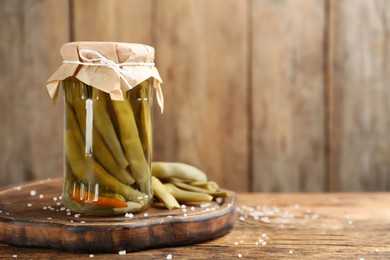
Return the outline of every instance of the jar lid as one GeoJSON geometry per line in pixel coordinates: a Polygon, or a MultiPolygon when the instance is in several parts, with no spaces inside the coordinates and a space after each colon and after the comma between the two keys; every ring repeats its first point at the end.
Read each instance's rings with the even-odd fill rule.
{"type": "Polygon", "coordinates": [[[131,89],[142,82],[150,78],[155,79],[151,82],[156,89],[157,101],[163,111],[163,99],[161,85],[162,81],[157,69],[154,65],[154,48],[143,44],[112,42],[71,42],[63,45],[60,50],[61,55],[63,59],[63,63],[52,75],[45,84],[52,99],[56,99],[59,83],[63,80],[72,76],[85,83],[110,94],[111,100],[123,100],[123,93],[131,89]]]}

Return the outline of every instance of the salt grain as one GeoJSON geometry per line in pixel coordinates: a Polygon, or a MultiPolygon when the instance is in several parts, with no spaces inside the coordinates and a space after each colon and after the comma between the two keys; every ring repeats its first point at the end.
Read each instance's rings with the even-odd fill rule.
{"type": "Polygon", "coordinates": [[[21,189],[21,188],[22,187],[18,186],[14,188],[18,191],[22,190],[21,189]]]}
{"type": "Polygon", "coordinates": [[[353,224],[353,221],[352,220],[348,220],[348,224],[351,225],[353,224]]]}
{"type": "Polygon", "coordinates": [[[67,212],[66,216],[67,214],[68,216],[71,215],[71,212],[67,212]]]}
{"type": "Polygon", "coordinates": [[[222,204],[223,200],[223,198],[219,197],[216,199],[216,201],[218,204],[222,204]]]}
{"type": "Polygon", "coordinates": [[[376,253],[379,253],[380,251],[377,247],[375,250],[376,253]]]}
{"type": "Polygon", "coordinates": [[[52,218],[51,217],[47,217],[48,220],[52,220],[52,218]]]}
{"type": "Polygon", "coordinates": [[[246,220],[244,216],[240,216],[239,219],[240,221],[245,222],[246,220]]]}
{"type": "Polygon", "coordinates": [[[80,214],[75,214],[74,216],[75,218],[79,218],[80,216],[80,214]]]}
{"type": "Polygon", "coordinates": [[[238,242],[234,242],[234,245],[238,245],[239,243],[238,242]]]}
{"type": "Polygon", "coordinates": [[[289,250],[289,253],[292,254],[293,254],[293,250],[289,250]]]}
{"type": "Polygon", "coordinates": [[[167,260],[173,259],[172,258],[172,254],[168,254],[166,257],[167,260]]]}
{"type": "Polygon", "coordinates": [[[30,193],[31,196],[35,196],[36,194],[36,190],[31,190],[30,193]]]}
{"type": "Polygon", "coordinates": [[[183,203],[181,206],[182,209],[185,209],[186,207],[185,203],[184,205],[183,203]]]}
{"type": "Polygon", "coordinates": [[[62,204],[59,202],[57,202],[56,205],[59,206],[62,204]]]}
{"type": "Polygon", "coordinates": [[[185,217],[187,217],[187,214],[185,213],[182,215],[185,217]]]}
{"type": "Polygon", "coordinates": [[[65,207],[61,207],[60,210],[63,211],[66,209],[65,207]]]}
{"type": "Polygon", "coordinates": [[[256,246],[259,245],[259,242],[256,241],[255,244],[256,246]]]}
{"type": "Polygon", "coordinates": [[[135,216],[131,213],[127,213],[126,212],[125,217],[129,218],[133,218],[135,216]]]}
{"type": "Polygon", "coordinates": [[[265,237],[266,239],[267,235],[266,233],[262,233],[261,235],[264,239],[265,237]]]}
{"type": "Polygon", "coordinates": [[[80,223],[84,224],[85,223],[87,222],[85,221],[80,221],[80,223]]]}
{"type": "Polygon", "coordinates": [[[19,256],[15,255],[12,255],[13,258],[17,258],[19,256]]]}
{"type": "Polygon", "coordinates": [[[185,213],[186,211],[187,213],[187,209],[183,208],[182,211],[183,212],[185,213]]]}
{"type": "Polygon", "coordinates": [[[94,256],[95,255],[91,254],[90,253],[89,258],[93,258],[94,256]]]}
{"type": "Polygon", "coordinates": [[[191,211],[194,211],[195,209],[195,207],[193,205],[191,208],[191,211]]]}
{"type": "Polygon", "coordinates": [[[120,256],[121,255],[126,255],[126,250],[123,250],[118,252],[120,256]]]}
{"type": "Polygon", "coordinates": [[[40,199],[43,199],[44,197],[43,193],[42,195],[41,193],[39,196],[40,199]]]}
{"type": "Polygon", "coordinates": [[[31,207],[32,205],[33,204],[29,203],[28,202],[27,207],[31,207]]]}
{"type": "Polygon", "coordinates": [[[364,258],[362,257],[360,257],[360,260],[364,260],[364,258]]]}
{"type": "Polygon", "coordinates": [[[267,245],[267,242],[263,241],[262,244],[263,246],[267,245]]]}
{"type": "Polygon", "coordinates": [[[238,256],[240,259],[243,255],[240,253],[238,253],[238,256]]]}
{"type": "Polygon", "coordinates": [[[148,215],[148,213],[144,213],[144,217],[147,217],[148,215]]]}

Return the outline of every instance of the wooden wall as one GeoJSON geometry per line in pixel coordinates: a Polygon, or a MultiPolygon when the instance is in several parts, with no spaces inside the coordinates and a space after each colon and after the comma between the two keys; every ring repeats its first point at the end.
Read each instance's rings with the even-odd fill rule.
{"type": "Polygon", "coordinates": [[[240,191],[390,191],[390,2],[386,0],[198,0],[1,0],[0,5],[0,126],[0,186],[28,180],[62,176],[62,102],[53,106],[44,86],[46,80],[61,62],[59,48],[64,42],[85,40],[136,42],[153,45],[156,50],[156,62],[164,82],[163,86],[166,103],[166,111],[162,116],[155,109],[154,122],[154,160],[188,162],[201,168],[223,187],[240,191]]]}

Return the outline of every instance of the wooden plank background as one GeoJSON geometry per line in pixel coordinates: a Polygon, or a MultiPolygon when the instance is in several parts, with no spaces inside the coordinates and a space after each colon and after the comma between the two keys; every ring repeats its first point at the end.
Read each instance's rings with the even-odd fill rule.
{"type": "Polygon", "coordinates": [[[84,40],[136,42],[152,45],[156,50],[156,62],[163,80],[166,108],[162,116],[156,108],[154,115],[154,160],[188,162],[201,168],[223,187],[239,191],[390,191],[390,3],[385,0],[360,1],[308,0],[212,0],[100,0],[1,0],[0,5],[0,143],[0,186],[62,175],[62,102],[53,106],[43,84],[61,62],[59,48],[64,42],[84,40]]]}

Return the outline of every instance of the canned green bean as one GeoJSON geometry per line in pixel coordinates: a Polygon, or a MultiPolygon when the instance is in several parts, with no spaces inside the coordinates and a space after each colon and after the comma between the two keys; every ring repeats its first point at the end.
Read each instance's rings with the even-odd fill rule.
{"type": "Polygon", "coordinates": [[[153,94],[156,88],[159,102],[162,109],[163,100],[160,87],[161,79],[153,63],[154,51],[151,47],[138,44],[83,42],[65,44],[60,51],[64,59],[64,63],[49,80],[47,85],[49,92],[54,98],[60,81],[64,92],[64,114],[65,118],[64,145],[64,169],[63,202],[66,207],[77,212],[94,215],[113,215],[141,211],[148,208],[153,198],[151,177],[152,143],[152,116],[153,94]]]}

